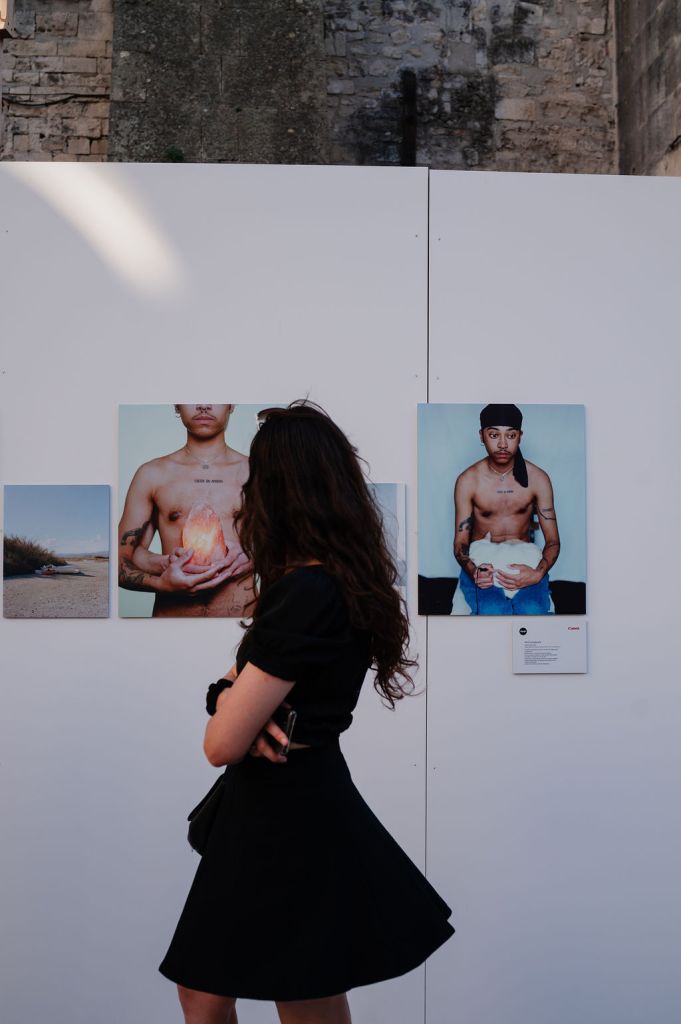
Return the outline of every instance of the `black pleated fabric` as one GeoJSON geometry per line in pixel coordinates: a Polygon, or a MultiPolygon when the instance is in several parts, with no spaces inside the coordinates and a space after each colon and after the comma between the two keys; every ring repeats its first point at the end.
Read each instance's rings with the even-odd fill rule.
{"type": "Polygon", "coordinates": [[[226,769],[224,792],[218,816],[168,950],[159,969],[164,976],[188,988],[227,996],[279,1001],[321,998],[401,975],[417,967],[452,935],[451,909],[376,817],[355,787],[337,739],[326,746],[291,751],[285,765],[250,757],[226,769]]]}

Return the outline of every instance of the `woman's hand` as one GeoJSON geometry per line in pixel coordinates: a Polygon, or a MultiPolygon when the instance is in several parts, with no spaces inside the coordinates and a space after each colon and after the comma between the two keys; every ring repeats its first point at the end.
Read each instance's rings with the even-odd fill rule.
{"type": "MultiPolygon", "coordinates": [[[[264,757],[274,763],[285,763],[287,759],[286,755],[278,753],[267,738],[268,735],[284,747],[288,744],[288,736],[271,717],[256,737],[248,752],[252,757],[264,757]]],[[[282,706],[289,710],[291,705],[287,702],[283,702],[282,706]]]]}

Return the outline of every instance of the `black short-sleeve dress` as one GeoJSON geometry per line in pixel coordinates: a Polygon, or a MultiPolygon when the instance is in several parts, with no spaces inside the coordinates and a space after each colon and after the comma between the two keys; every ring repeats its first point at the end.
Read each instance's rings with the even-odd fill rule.
{"type": "Polygon", "coordinates": [[[159,968],[164,976],[188,988],[227,996],[280,1001],[322,998],[401,975],[417,967],[452,935],[451,909],[376,817],[356,788],[340,748],[338,735],[349,726],[370,661],[368,634],[351,626],[338,580],[322,566],[303,566],[285,574],[260,598],[251,630],[245,635],[236,657],[239,672],[247,661],[276,677],[295,682],[285,701],[299,712],[292,740],[311,746],[290,751],[286,764],[249,756],[227,767],[220,808],[166,956],[159,968]]]}

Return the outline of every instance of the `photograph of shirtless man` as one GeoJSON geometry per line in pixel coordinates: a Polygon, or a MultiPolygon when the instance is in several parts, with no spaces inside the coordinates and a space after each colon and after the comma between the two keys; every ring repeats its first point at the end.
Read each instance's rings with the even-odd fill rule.
{"type": "Polygon", "coordinates": [[[241,489],[248,476],[248,457],[226,444],[225,434],[235,406],[231,404],[175,405],[175,413],[186,430],[186,441],[179,449],[140,464],[130,483],[119,525],[119,586],[125,589],[154,593],[152,617],[241,617],[249,614],[253,596],[251,565],[240,546],[233,527],[233,517],[241,502],[241,489]],[[149,548],[156,534],[160,537],[161,553],[154,553],[149,548]]]}
{"type": "Polygon", "coordinates": [[[522,434],[522,412],[513,404],[486,405],[480,414],[480,441],[485,449],[485,457],[472,464],[457,477],[454,490],[455,531],[453,547],[454,555],[461,568],[452,614],[491,615],[540,615],[553,613],[549,589],[549,572],[560,554],[560,540],[551,479],[545,470],[523,458],[520,448],[522,434]],[[543,547],[535,545],[533,525],[535,515],[543,536],[543,547]]]}

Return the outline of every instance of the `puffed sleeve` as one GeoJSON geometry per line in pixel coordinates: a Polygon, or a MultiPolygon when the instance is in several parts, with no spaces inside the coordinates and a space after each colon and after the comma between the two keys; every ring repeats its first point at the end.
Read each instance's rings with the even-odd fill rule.
{"type": "Polygon", "coordinates": [[[338,582],[323,570],[311,572],[297,570],[285,575],[275,582],[260,599],[254,618],[253,626],[242,643],[237,660],[239,672],[247,660],[269,674],[291,682],[301,682],[316,674],[337,657],[347,636],[348,623],[347,614],[338,582]]]}

